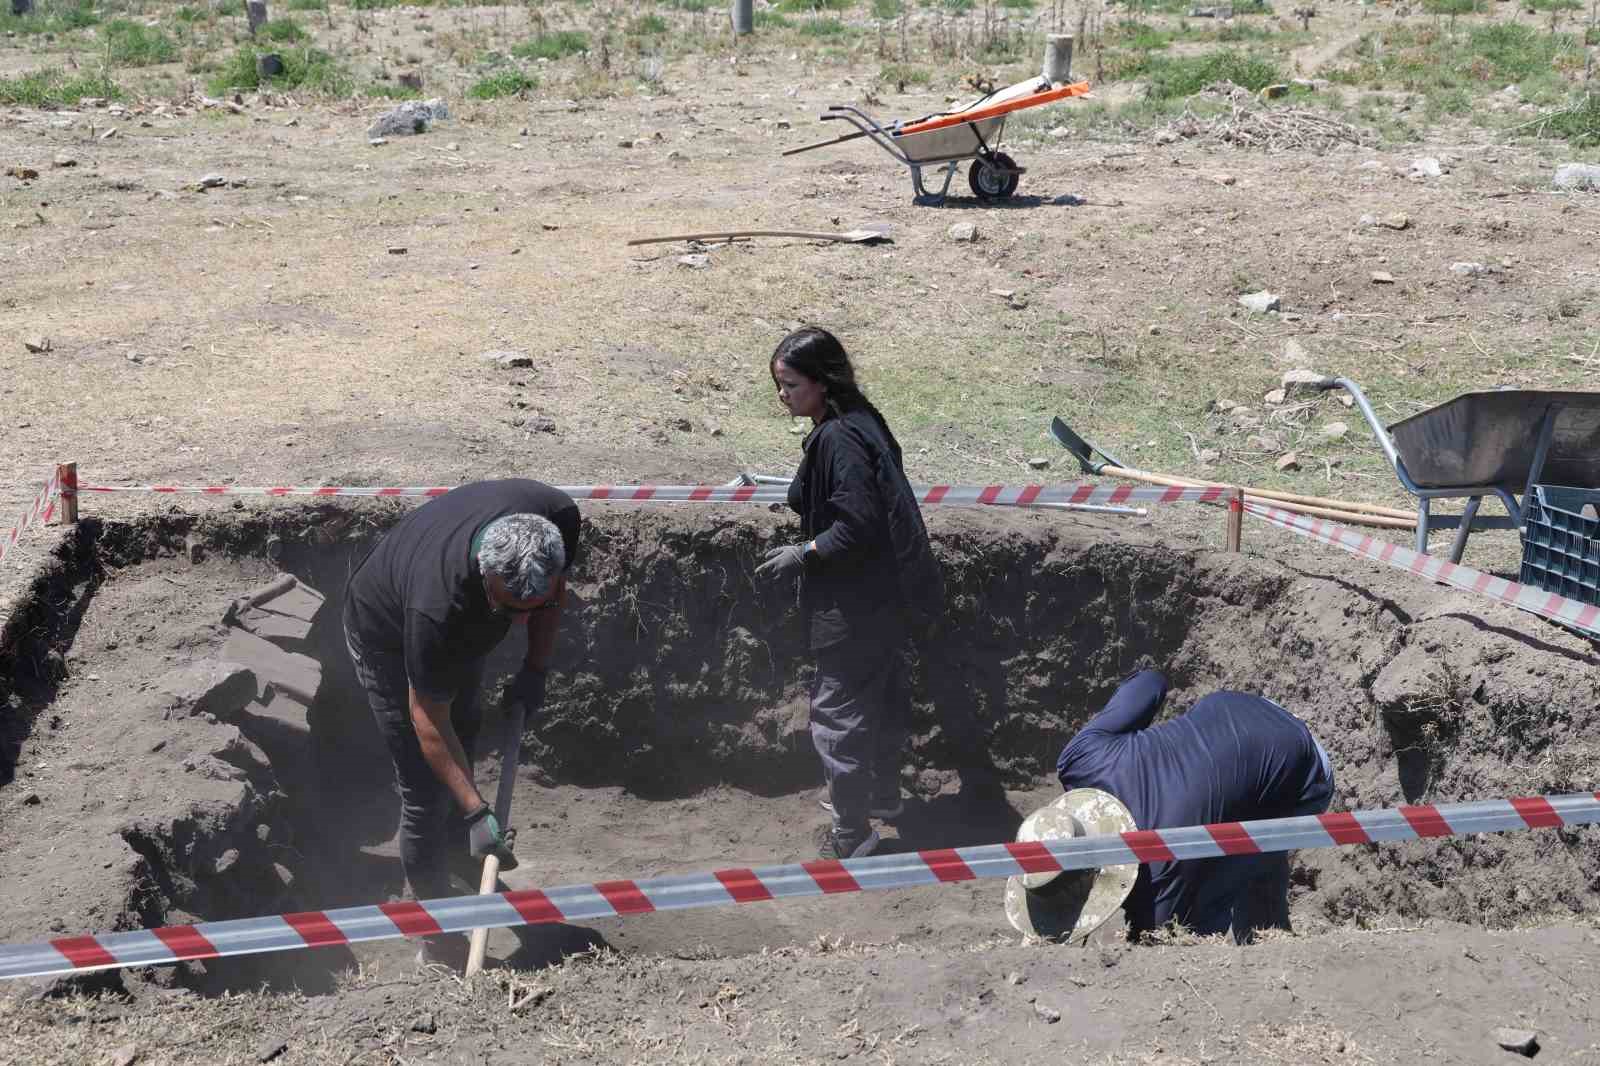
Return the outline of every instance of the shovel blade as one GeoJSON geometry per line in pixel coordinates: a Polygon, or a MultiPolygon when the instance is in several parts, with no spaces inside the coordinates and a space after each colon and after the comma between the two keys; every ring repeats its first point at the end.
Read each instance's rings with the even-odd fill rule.
{"type": "Polygon", "coordinates": [[[1092,458],[1093,448],[1070,428],[1058,415],[1052,418],[1051,428],[1052,434],[1061,446],[1071,453],[1078,462],[1083,472],[1093,474],[1098,473],[1092,458]]]}

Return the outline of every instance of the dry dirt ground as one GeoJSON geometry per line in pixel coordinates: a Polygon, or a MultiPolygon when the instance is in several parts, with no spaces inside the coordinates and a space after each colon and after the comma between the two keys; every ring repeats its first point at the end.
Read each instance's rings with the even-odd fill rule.
{"type": "MultiPolygon", "coordinates": [[[[997,481],[1075,477],[1043,435],[1052,412],[1153,467],[1399,502],[1364,430],[1322,445],[1318,423],[1350,416],[1327,399],[1279,427],[1306,469],[1284,477],[1209,405],[1222,396],[1254,404],[1276,383],[1291,338],[1322,368],[1372,383],[1391,418],[1473,386],[1587,383],[1595,372],[1598,198],[1548,192],[1549,167],[1569,154],[1469,131],[1429,145],[1252,155],[1184,141],[1079,142],[1031,125],[1015,143],[1029,174],[1011,207],[912,208],[903,172],[863,145],[780,160],[777,149],[825,135],[820,109],[875,92],[889,115],[933,111],[948,89],[893,93],[865,62],[768,52],[673,61],[659,90],[600,99],[451,104],[457,118],[425,136],[369,147],[363,131],[377,110],[245,97],[244,113],[156,111],[0,114],[0,161],[38,168],[37,182],[0,178],[0,525],[7,526],[55,461],[75,458],[90,483],[443,484],[516,473],[564,483],[725,480],[738,467],[787,471],[798,440],[773,404],[764,360],[788,327],[817,320],[842,332],[905,446],[913,478],[997,481]],[[679,264],[684,246],[625,247],[630,236],[740,228],[828,228],[889,221],[893,244],[845,247],[782,240],[714,248],[704,269],[679,264]],[[1234,296],[1260,286],[1283,294],[1286,316],[1247,319],[1234,296]],[[491,348],[527,351],[533,367],[501,371],[479,360],[491,348]],[[1408,180],[1409,160],[1426,153],[1450,165],[1442,179],[1408,180]],[[1406,230],[1361,227],[1361,214],[1407,213],[1406,230]],[[1463,259],[1498,267],[1479,279],[1449,273],[1463,259]],[[946,239],[954,221],[976,223],[975,244],[946,239]],[[1225,455],[1208,468],[1194,454],[1212,441],[1225,455]],[[241,183],[197,191],[211,172],[241,183]]],[[[284,970],[224,966],[125,983],[126,1000],[34,999],[31,985],[0,989],[0,1062],[231,1062],[312,1062],[745,1061],[1024,1062],[1051,1055],[1115,1063],[1501,1061],[1494,1026],[1537,1029],[1549,1061],[1592,1062],[1597,858],[1593,834],[1564,832],[1299,857],[1295,936],[1242,949],[1214,943],[1048,949],[1006,935],[996,884],[624,922],[491,941],[501,967],[473,986],[412,969],[401,945],[378,945],[284,970]]],[[[1245,559],[1224,558],[1215,514],[1172,508],[1136,522],[939,515],[934,527],[956,591],[949,632],[918,672],[920,731],[904,780],[922,814],[906,845],[996,840],[1046,795],[1052,753],[1125,668],[1149,658],[1174,669],[1183,698],[1223,684],[1267,690],[1309,716],[1340,762],[1342,808],[1593,788],[1598,681],[1590,645],[1533,620],[1247,529],[1245,559]],[[962,750],[975,738],[994,777],[975,790],[962,750]],[[979,723],[952,730],[953,706],[979,723]]],[[[283,796],[269,768],[197,780],[183,760],[243,747],[215,722],[163,725],[149,679],[215,649],[221,607],[282,564],[334,592],[341,553],[267,560],[262,537],[231,544],[230,523],[283,529],[287,542],[329,548],[299,505],[94,496],[84,509],[108,524],[85,542],[36,531],[0,571],[0,608],[34,658],[6,663],[18,776],[0,788],[0,926],[8,943],[139,920],[237,917],[264,902],[172,881],[144,887],[119,828],[142,816],[173,826],[198,802],[200,855],[263,810],[285,825],[308,796],[283,796]],[[192,513],[215,545],[205,566],[180,553],[192,513]],[[181,740],[158,758],[134,740],[181,740]]],[[[806,857],[816,824],[814,768],[792,728],[804,674],[791,615],[771,592],[727,593],[761,546],[786,532],[777,516],[691,511],[636,519],[603,512],[563,662],[570,693],[530,740],[517,795],[526,848],[549,841],[520,884],[554,884],[806,857]]],[[[381,781],[346,795],[333,845],[298,839],[298,906],[364,903],[397,890],[381,781]]],[[[410,12],[377,12],[376,24],[415,35],[410,12]]],[[[1485,558],[1504,562],[1511,542],[1484,538],[1485,558]]]]}

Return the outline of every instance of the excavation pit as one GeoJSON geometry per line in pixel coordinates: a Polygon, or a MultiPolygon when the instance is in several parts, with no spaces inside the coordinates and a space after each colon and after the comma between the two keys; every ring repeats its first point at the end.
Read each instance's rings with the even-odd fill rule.
{"type": "MultiPolygon", "coordinates": [[[[347,663],[338,621],[347,569],[402,512],[400,506],[327,504],[79,523],[40,572],[6,630],[0,680],[0,942],[381,902],[401,892],[392,769],[347,663]],[[326,597],[306,633],[255,632],[317,678],[231,674],[217,664],[237,659],[242,595],[276,583],[326,597]]],[[[945,847],[1010,840],[1022,816],[1058,792],[1050,775],[1058,749],[1133,668],[1158,664],[1175,684],[1169,710],[1223,686],[1264,692],[1306,719],[1331,753],[1339,776],[1335,809],[1592,790],[1600,678],[1584,641],[1529,618],[1333,557],[1292,568],[1249,556],[1164,547],[1122,527],[1045,515],[942,512],[930,524],[948,579],[948,616],[914,658],[914,733],[900,773],[909,811],[893,832],[899,848],[945,847]]],[[[514,812],[522,867],[505,878],[514,887],[539,887],[811,859],[825,817],[816,804],[821,775],[805,729],[809,665],[791,592],[757,582],[751,574],[765,547],[796,535],[787,517],[749,509],[609,509],[591,506],[546,709],[526,726],[514,812]]],[[[1499,927],[1597,910],[1600,867],[1591,830],[1561,830],[1300,852],[1295,863],[1294,916],[1303,928],[1440,918],[1499,927]]],[[[824,936],[960,947],[1007,933],[998,881],[643,917],[491,936],[491,956],[533,966],[596,943],[677,955],[740,955],[824,936]]],[[[138,977],[214,991],[287,983],[317,991],[355,961],[402,959],[398,942],[159,967],[138,977]]],[[[490,663],[478,779],[490,789],[499,764],[494,692],[517,663],[510,640],[490,663]]]]}

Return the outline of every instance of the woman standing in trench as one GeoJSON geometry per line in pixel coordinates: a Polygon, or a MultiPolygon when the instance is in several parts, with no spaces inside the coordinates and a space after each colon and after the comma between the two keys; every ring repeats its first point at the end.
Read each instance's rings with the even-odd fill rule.
{"type": "Polygon", "coordinates": [[[942,581],[914,493],[904,475],[901,449],[883,417],[857,386],[851,361],[838,339],[825,329],[808,326],[787,335],[777,347],[769,367],[780,401],[794,417],[810,417],[815,428],[804,438],[802,460],[788,493],[788,505],[800,515],[803,543],[770,549],[756,573],[765,577],[801,579],[801,608],[817,670],[811,698],[810,730],[824,769],[833,824],[821,846],[822,858],[838,859],[871,855],[880,841],[869,819],[894,820],[901,812],[898,761],[906,739],[910,699],[905,660],[909,613],[932,613],[942,600],[942,581]]]}

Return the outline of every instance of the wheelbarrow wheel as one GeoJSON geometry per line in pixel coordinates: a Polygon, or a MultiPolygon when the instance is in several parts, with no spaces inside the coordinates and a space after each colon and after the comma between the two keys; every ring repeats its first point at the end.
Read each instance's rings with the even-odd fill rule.
{"type": "Polygon", "coordinates": [[[974,195],[983,201],[1008,199],[1017,189],[1020,179],[1015,162],[1010,156],[1004,153],[995,153],[988,157],[977,157],[972,163],[968,172],[969,185],[974,195]]]}

